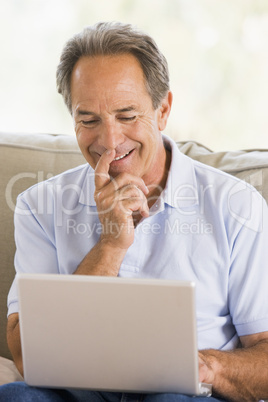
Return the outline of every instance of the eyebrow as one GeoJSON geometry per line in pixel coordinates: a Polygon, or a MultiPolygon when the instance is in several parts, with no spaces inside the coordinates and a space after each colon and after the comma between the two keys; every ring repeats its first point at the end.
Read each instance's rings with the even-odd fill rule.
{"type": "Polygon", "coordinates": [[[120,109],[115,110],[116,113],[120,113],[125,112],[135,111],[137,110],[136,107],[131,105],[131,106],[120,109]]]}
{"type": "MultiPolygon", "coordinates": [[[[137,110],[136,107],[131,105],[132,106],[124,107],[126,108],[117,109],[113,112],[117,113],[121,113],[135,111],[137,110]]],[[[79,108],[76,112],[76,115],[87,115],[92,116],[96,115],[96,114],[90,111],[84,110],[79,110],[79,108]]]]}
{"type": "Polygon", "coordinates": [[[94,115],[94,113],[89,111],[83,110],[77,110],[76,113],[76,115],[94,115]]]}

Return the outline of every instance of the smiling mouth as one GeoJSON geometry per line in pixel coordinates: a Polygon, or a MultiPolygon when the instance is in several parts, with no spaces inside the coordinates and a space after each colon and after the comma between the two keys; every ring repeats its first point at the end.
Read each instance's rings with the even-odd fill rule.
{"type": "Polygon", "coordinates": [[[129,155],[132,151],[129,151],[129,152],[120,156],[116,157],[113,161],[117,161],[122,159],[129,155]]]}

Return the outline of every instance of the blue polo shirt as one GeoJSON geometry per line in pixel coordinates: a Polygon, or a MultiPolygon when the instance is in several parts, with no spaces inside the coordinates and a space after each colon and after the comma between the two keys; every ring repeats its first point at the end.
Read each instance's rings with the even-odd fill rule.
{"type": "MultiPolygon", "coordinates": [[[[155,278],[181,280],[190,280],[196,282],[196,307],[199,348],[231,349],[237,346],[239,336],[268,331],[268,222],[266,203],[257,191],[248,184],[218,170],[188,158],[179,151],[174,141],[164,136],[165,147],[171,150],[172,157],[170,170],[165,188],[151,209],[149,218],[143,218],[136,228],[134,242],[128,250],[119,271],[120,277],[155,278]]],[[[72,274],[85,256],[96,243],[101,232],[101,227],[94,199],[94,171],[89,165],[85,164],[36,185],[19,195],[15,213],[15,236],[16,244],[15,267],[17,272],[72,274]]],[[[18,312],[18,302],[15,279],[8,295],[8,314],[18,312]]]]}

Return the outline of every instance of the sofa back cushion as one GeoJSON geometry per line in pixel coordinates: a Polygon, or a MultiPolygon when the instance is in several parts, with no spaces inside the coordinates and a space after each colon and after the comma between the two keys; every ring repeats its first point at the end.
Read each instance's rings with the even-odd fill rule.
{"type": "Polygon", "coordinates": [[[206,164],[217,168],[248,182],[258,190],[266,200],[268,204],[268,149],[257,149],[241,151],[228,151],[214,152],[202,145],[196,142],[189,141],[187,142],[178,142],[178,146],[183,153],[194,159],[206,164]]]}

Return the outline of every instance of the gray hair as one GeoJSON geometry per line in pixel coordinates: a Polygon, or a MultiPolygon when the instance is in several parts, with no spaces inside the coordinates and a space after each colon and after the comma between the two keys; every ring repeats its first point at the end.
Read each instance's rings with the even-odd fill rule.
{"type": "Polygon", "coordinates": [[[135,56],[141,65],[145,79],[146,88],[152,100],[153,107],[157,109],[169,90],[169,76],[168,65],[166,59],[159,49],[154,40],[149,36],[135,29],[132,25],[119,23],[102,22],[92,26],[86,27],[83,31],[77,34],[67,42],[62,52],[56,74],[57,86],[58,91],[62,96],[71,114],[72,114],[71,95],[71,75],[76,62],[83,56],[114,55],[118,55],[127,53],[135,56]]]}

